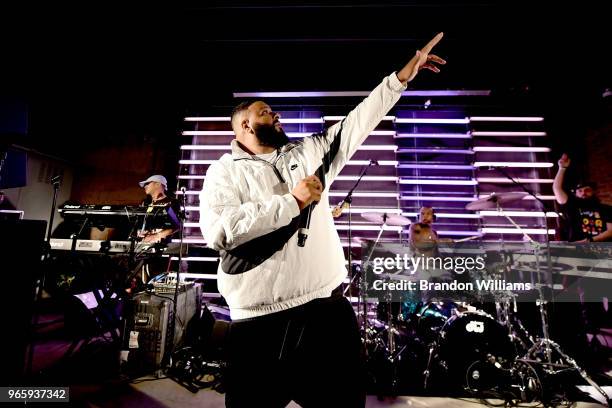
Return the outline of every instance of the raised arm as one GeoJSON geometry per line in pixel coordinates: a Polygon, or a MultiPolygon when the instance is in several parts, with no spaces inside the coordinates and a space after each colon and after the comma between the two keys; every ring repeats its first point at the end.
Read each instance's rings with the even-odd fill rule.
{"type": "Polygon", "coordinates": [[[306,147],[312,149],[315,156],[323,158],[325,169],[327,185],[329,185],[365,139],[397,102],[401,96],[401,92],[406,89],[407,84],[414,79],[420,70],[427,69],[437,73],[441,71],[434,64],[446,64],[445,60],[431,53],[432,48],[443,38],[443,33],[439,33],[420,50],[417,50],[415,54],[401,70],[387,77],[357,106],[341,121],[332,126],[320,135],[305,139],[306,147]]]}
{"type": "Polygon", "coordinates": [[[563,184],[565,173],[571,162],[570,158],[564,153],[558,161],[558,170],[556,175],[553,181],[553,191],[556,201],[560,204],[564,204],[568,201],[568,197],[567,193],[563,189],[563,184]]]}

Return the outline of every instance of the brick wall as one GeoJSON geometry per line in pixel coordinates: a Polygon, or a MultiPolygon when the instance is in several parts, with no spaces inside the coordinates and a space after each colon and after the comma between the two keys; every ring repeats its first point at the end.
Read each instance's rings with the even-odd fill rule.
{"type": "Polygon", "coordinates": [[[81,203],[138,205],[145,197],[144,190],[138,186],[138,182],[143,180],[152,174],[164,174],[168,180],[170,191],[174,190],[176,166],[176,147],[166,147],[152,141],[146,141],[136,138],[128,138],[124,143],[97,147],[85,152],[79,160],[78,170],[75,172],[73,188],[71,199],[81,203]]]}
{"type": "Polygon", "coordinates": [[[589,131],[586,137],[586,167],[589,179],[598,183],[599,196],[602,201],[608,204],[612,204],[612,123],[589,131]]]}

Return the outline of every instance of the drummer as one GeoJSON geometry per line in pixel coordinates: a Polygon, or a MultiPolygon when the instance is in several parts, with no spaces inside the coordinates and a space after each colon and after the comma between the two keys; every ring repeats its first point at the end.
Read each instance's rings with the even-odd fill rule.
{"type": "Polygon", "coordinates": [[[433,224],[436,220],[436,216],[433,208],[424,206],[420,208],[419,213],[418,222],[411,224],[409,230],[409,242],[413,245],[432,243],[438,242],[439,238],[437,233],[433,228],[433,224]]]}

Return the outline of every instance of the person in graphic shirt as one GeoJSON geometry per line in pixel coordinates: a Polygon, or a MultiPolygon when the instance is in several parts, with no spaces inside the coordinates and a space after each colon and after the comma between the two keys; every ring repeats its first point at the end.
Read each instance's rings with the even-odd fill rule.
{"type": "Polygon", "coordinates": [[[561,206],[562,212],[566,221],[563,233],[565,239],[572,242],[597,242],[612,241],[612,207],[600,202],[596,195],[596,185],[592,182],[582,182],[575,186],[573,195],[565,192],[563,188],[563,183],[566,171],[570,165],[571,161],[567,154],[563,154],[558,162],[559,167],[553,183],[553,190],[556,200],[561,206]]]}

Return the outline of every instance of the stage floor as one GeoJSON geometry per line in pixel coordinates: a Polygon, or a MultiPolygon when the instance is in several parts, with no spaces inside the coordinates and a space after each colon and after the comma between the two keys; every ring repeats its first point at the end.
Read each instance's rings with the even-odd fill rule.
{"type": "MultiPolygon", "coordinates": [[[[151,408],[196,406],[200,408],[224,408],[224,395],[213,391],[204,389],[194,394],[170,379],[152,380],[117,388],[114,392],[97,392],[93,390],[79,387],[71,388],[71,394],[83,392],[80,396],[86,407],[146,407],[151,408]]],[[[484,406],[480,401],[471,399],[459,399],[435,397],[407,396],[401,396],[394,398],[387,398],[381,401],[375,396],[368,396],[366,407],[371,408],[381,407],[392,408],[406,407],[425,408],[466,408],[484,406]]],[[[578,408],[602,407],[598,403],[578,402],[574,406],[578,408]]],[[[287,407],[294,408],[299,408],[299,405],[292,402],[287,407]]],[[[612,391],[612,387],[606,387],[606,391],[612,391]]],[[[490,400],[494,403],[500,403],[500,401],[490,400]]]]}

